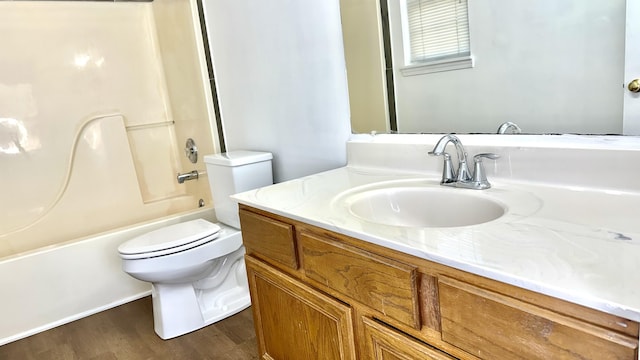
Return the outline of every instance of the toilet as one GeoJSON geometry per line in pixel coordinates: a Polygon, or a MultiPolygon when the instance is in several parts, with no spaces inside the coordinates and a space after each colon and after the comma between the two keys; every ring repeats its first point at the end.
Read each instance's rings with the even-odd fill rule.
{"type": "Polygon", "coordinates": [[[151,283],[154,323],[155,332],[163,339],[170,339],[201,328],[230,316],[250,306],[250,299],[244,259],[245,250],[242,244],[237,204],[228,196],[233,194],[272,184],[271,154],[244,150],[204,156],[218,224],[198,219],[161,228],[129,240],[118,247],[124,271],[134,278],[151,283]]]}

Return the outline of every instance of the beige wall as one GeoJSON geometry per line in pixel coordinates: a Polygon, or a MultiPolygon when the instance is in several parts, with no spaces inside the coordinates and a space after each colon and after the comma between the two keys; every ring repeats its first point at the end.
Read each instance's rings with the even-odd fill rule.
{"type": "Polygon", "coordinates": [[[370,133],[373,129],[378,132],[387,132],[389,128],[388,113],[386,97],[386,84],[384,68],[384,60],[380,22],[380,12],[378,0],[340,0],[340,6],[349,92],[352,133],[370,133]]]}

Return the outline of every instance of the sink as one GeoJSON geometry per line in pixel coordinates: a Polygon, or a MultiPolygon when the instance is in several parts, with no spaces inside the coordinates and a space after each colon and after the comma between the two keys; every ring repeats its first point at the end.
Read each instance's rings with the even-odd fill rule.
{"type": "Polygon", "coordinates": [[[398,186],[379,188],[352,193],[342,198],[342,206],[345,206],[352,215],[364,221],[386,225],[406,227],[458,227],[475,225],[491,221],[499,218],[505,214],[506,208],[500,203],[486,197],[473,194],[469,190],[455,189],[444,189],[439,186],[398,186]]]}

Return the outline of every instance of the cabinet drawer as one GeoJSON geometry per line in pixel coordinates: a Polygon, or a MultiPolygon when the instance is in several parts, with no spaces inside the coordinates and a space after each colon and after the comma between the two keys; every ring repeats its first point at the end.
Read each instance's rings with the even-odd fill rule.
{"type": "Polygon", "coordinates": [[[569,317],[449,278],[439,277],[439,292],[442,327],[442,339],[447,342],[483,359],[618,359],[637,360],[638,339],[630,337],[569,317]]]}
{"type": "Polygon", "coordinates": [[[456,359],[428,345],[418,341],[385,325],[367,317],[362,318],[365,336],[364,343],[365,348],[364,350],[366,359],[383,360],[454,360],[456,359]]]}
{"type": "Polygon", "coordinates": [[[298,269],[293,226],[289,224],[282,222],[241,209],[239,213],[242,231],[243,241],[248,253],[256,256],[270,263],[276,262],[293,269],[298,269]]]}
{"type": "Polygon", "coordinates": [[[416,278],[417,271],[414,267],[358,249],[343,244],[331,243],[314,234],[303,231],[298,233],[300,257],[304,274],[309,278],[366,305],[382,314],[418,329],[420,327],[416,278]]]}

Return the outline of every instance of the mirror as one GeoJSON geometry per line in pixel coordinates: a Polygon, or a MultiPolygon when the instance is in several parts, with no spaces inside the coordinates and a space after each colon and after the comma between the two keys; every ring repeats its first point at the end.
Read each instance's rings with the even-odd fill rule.
{"type": "Polygon", "coordinates": [[[380,1],[340,0],[351,107],[353,133],[386,132],[416,133],[495,133],[502,123],[514,122],[526,133],[622,134],[625,91],[625,0],[590,1],[578,0],[545,0],[525,2],[505,0],[468,1],[468,9],[473,67],[415,75],[403,75],[400,70],[405,67],[401,20],[400,0],[380,1]]]}

